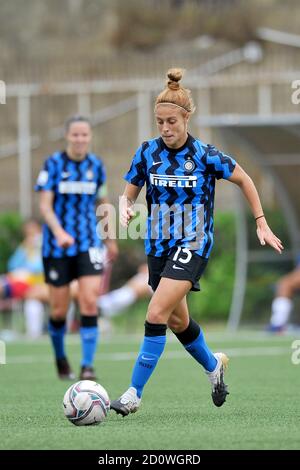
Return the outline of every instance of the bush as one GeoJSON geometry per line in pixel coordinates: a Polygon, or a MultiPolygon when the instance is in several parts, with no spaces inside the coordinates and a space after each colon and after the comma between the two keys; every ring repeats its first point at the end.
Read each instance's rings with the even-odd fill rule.
{"type": "Polygon", "coordinates": [[[8,259],[22,239],[22,220],[21,216],[17,213],[4,213],[0,215],[0,273],[3,273],[7,271],[7,263],[8,259]]]}
{"type": "Polygon", "coordinates": [[[188,303],[191,315],[197,320],[218,320],[227,318],[231,302],[232,292],[234,281],[235,255],[235,220],[234,213],[215,213],[215,235],[214,239],[215,243],[209,262],[203,276],[200,281],[202,293],[191,293],[188,297],[188,303]]]}

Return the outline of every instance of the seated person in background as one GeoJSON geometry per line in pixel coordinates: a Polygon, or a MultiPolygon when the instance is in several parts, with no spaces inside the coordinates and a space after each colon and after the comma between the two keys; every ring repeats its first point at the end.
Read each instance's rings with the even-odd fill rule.
{"type": "Polygon", "coordinates": [[[0,297],[7,299],[15,299],[24,300],[24,310],[27,336],[35,338],[41,335],[43,327],[44,311],[43,302],[48,302],[48,288],[44,281],[41,253],[41,228],[39,223],[33,219],[25,222],[23,228],[24,236],[24,240],[17,248],[8,261],[8,273],[0,276],[0,297]]]}
{"type": "Polygon", "coordinates": [[[300,291],[300,257],[299,255],[297,265],[295,269],[286,275],[280,278],[277,285],[275,298],[272,303],[272,311],[269,328],[270,332],[282,332],[286,327],[288,323],[289,319],[293,306],[293,298],[297,291],[300,291]]]}
{"type": "Polygon", "coordinates": [[[141,264],[138,269],[138,273],[127,281],[124,286],[101,295],[98,299],[97,305],[100,309],[100,313],[106,318],[110,318],[119,314],[123,310],[131,305],[140,298],[150,298],[153,292],[151,288],[148,284],[148,268],[147,264],[141,264]]]}

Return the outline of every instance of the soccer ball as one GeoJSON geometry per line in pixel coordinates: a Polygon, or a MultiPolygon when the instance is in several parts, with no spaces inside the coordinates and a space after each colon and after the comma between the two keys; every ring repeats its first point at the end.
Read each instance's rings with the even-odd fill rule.
{"type": "Polygon", "coordinates": [[[99,384],[93,381],[85,380],[76,383],[69,387],[64,396],[63,403],[63,407],[64,413],[68,420],[75,425],[79,426],[100,424],[104,421],[110,408],[110,400],[107,391],[99,384]]]}

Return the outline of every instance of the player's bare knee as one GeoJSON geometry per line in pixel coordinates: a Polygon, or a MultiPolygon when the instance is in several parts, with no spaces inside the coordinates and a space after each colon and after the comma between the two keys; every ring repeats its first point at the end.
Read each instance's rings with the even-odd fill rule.
{"type": "Polygon", "coordinates": [[[90,298],[86,296],[79,298],[79,303],[81,312],[83,312],[87,314],[94,313],[97,311],[97,304],[96,300],[97,300],[95,296],[91,296],[90,298]]]}
{"type": "Polygon", "coordinates": [[[80,307],[81,312],[84,312],[86,314],[95,314],[93,313],[97,312],[97,307],[96,303],[92,302],[88,302],[81,304],[80,307]]]}
{"type": "Polygon", "coordinates": [[[51,316],[56,319],[60,320],[65,318],[69,307],[69,302],[65,302],[55,301],[51,303],[51,316]]]}
{"type": "Polygon", "coordinates": [[[150,323],[158,324],[162,323],[166,323],[166,313],[159,305],[155,305],[151,306],[149,305],[147,313],[147,321],[150,323]]]}
{"type": "Polygon", "coordinates": [[[62,321],[66,319],[66,317],[67,311],[63,311],[60,309],[52,309],[51,316],[52,319],[56,321],[62,321]]]}

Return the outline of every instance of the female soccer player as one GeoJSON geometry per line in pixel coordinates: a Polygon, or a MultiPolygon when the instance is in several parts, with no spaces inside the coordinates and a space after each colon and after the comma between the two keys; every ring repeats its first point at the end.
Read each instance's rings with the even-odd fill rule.
{"type": "Polygon", "coordinates": [[[188,134],[188,120],[195,109],[190,92],[179,84],[182,77],[182,69],[171,69],[168,73],[167,87],[157,96],[155,107],[155,117],[160,137],[143,143],[134,156],[131,167],[125,178],[128,182],[121,200],[121,223],[126,226],[134,215],[133,206],[142,186],[146,183],[148,212],[147,233],[145,244],[149,270],[149,283],[155,292],[149,304],[145,325],[145,335],[133,370],[130,387],[120,398],[111,403],[111,408],[124,416],[137,411],[140,405],[143,388],[153,372],[166,344],[166,330],[168,326],[186,349],[204,368],[212,387],[212,400],[216,406],[222,406],[228,393],[222,377],[229,358],[223,353],[212,353],[205,341],[203,333],[199,326],[189,315],[186,298],[188,291],[200,291],[199,280],[206,266],[213,244],[213,212],[215,179],[225,178],[239,186],[248,201],[257,224],[257,235],[262,245],[268,244],[280,253],[283,248],[281,241],[273,234],[267,224],[257,191],[251,179],[235,161],[211,145],[206,144],[188,134]]]}
{"type": "MultiPolygon", "coordinates": [[[[70,284],[73,279],[78,279],[78,301],[81,314],[81,326],[80,331],[82,346],[82,356],[80,378],[93,380],[95,376],[93,364],[98,338],[97,313],[97,301],[100,285],[100,277],[102,270],[101,242],[96,232],[96,199],[101,203],[107,203],[108,199],[99,193],[105,184],[105,171],[102,161],[89,151],[92,135],[90,123],[85,117],[75,116],[66,121],[66,136],[67,146],[66,151],[56,152],[47,159],[37,181],[36,190],[40,192],[40,210],[45,222],[43,229],[43,261],[46,281],[50,287],[50,301],[51,313],[49,323],[49,331],[55,354],[59,378],[73,379],[74,375],[67,359],[64,346],[65,326],[66,315],[70,300],[70,284]]],[[[115,239],[105,240],[110,260],[116,259],[118,250],[115,239]]]]}

